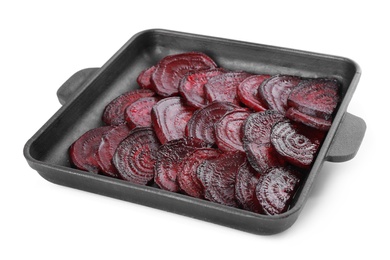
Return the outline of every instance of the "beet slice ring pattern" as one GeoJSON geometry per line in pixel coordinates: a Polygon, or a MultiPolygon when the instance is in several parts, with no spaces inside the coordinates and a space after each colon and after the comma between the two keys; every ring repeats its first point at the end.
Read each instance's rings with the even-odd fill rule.
{"type": "Polygon", "coordinates": [[[153,84],[151,80],[151,78],[154,72],[156,67],[154,66],[151,67],[146,69],[141,72],[137,78],[137,80],[136,80],[139,86],[144,89],[153,89],[153,84]]]}
{"type": "Polygon", "coordinates": [[[113,157],[113,162],[119,173],[119,175],[122,179],[136,184],[145,185],[154,179],[154,167],[156,160],[157,151],[160,146],[159,141],[152,128],[136,128],[120,143],[113,157]]]}
{"type": "Polygon", "coordinates": [[[130,128],[132,129],[136,127],[152,127],[151,112],[153,107],[159,100],[159,98],[155,97],[144,97],[146,98],[141,98],[137,100],[127,107],[125,111],[125,119],[130,128]]]}
{"type": "Polygon", "coordinates": [[[264,75],[254,75],[247,78],[239,84],[238,88],[237,89],[237,94],[241,102],[250,108],[257,112],[261,112],[266,110],[267,108],[267,104],[265,104],[259,99],[258,95],[258,91],[259,87],[263,82],[269,78],[270,78],[270,75],[264,75]]]}
{"type": "Polygon", "coordinates": [[[135,101],[141,98],[146,97],[150,97],[156,94],[152,91],[147,89],[139,89],[127,92],[119,96],[113,100],[105,107],[102,118],[103,122],[109,125],[117,125],[121,124],[126,123],[125,118],[125,109],[135,101]]]}
{"type": "Polygon", "coordinates": [[[313,128],[323,131],[328,131],[330,128],[332,123],[331,120],[326,120],[321,118],[308,115],[303,113],[292,107],[291,107],[287,110],[286,115],[286,117],[296,122],[298,122],[306,125],[313,128]]]}
{"type": "Polygon", "coordinates": [[[190,52],[188,53],[178,54],[167,56],[161,60],[156,66],[156,68],[152,76],[153,89],[160,95],[164,97],[171,96],[178,93],[178,89],[180,81],[188,72],[216,68],[217,66],[215,62],[208,56],[203,53],[195,52],[190,52]]]}

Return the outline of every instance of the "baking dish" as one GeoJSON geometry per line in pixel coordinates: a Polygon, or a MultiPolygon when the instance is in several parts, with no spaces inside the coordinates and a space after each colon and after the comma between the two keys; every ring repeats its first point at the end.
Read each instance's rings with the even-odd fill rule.
{"type": "Polygon", "coordinates": [[[137,33],[109,60],[100,68],[89,68],[78,71],[58,89],[57,96],[62,106],[25,144],[24,155],[29,165],[47,180],[54,183],[124,200],[219,224],[257,234],[274,234],[284,231],[295,222],[307,199],[324,162],[342,162],[353,158],[357,152],[363,139],[366,127],[364,120],[347,112],[347,108],[359,81],[361,70],[355,62],[347,58],[291,49],[167,30],[153,29],[137,33]],[[292,206],[287,212],[274,216],[262,215],[239,209],[233,208],[148,186],[141,186],[120,180],[79,170],[71,167],[68,156],[69,146],[82,134],[88,130],[102,125],[101,114],[104,108],[112,99],[129,90],[137,88],[136,78],[141,71],[155,64],[166,55],[197,50],[205,53],[214,59],[219,66],[233,70],[240,70],[260,74],[287,74],[305,77],[334,77],[342,83],[341,95],[342,99],[330,129],[307,177],[293,201],[292,206]]]}

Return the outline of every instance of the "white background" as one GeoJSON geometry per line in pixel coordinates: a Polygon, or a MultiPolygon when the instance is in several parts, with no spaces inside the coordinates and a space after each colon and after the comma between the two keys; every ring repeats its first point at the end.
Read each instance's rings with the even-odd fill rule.
{"type": "Polygon", "coordinates": [[[208,1],[147,1],[62,1],[2,1],[0,5],[0,28],[1,104],[2,122],[1,126],[0,235],[0,259],[135,259],[144,258],[175,259],[355,259],[389,259],[388,236],[390,231],[389,216],[389,186],[390,182],[388,129],[389,125],[389,24],[388,7],[378,1],[325,1],[321,3],[314,1],[233,1],[222,5],[208,1]],[[56,94],[57,88],[75,72],[86,67],[101,67],[132,35],[149,28],[161,28],[304,50],[347,57],[354,60],[361,66],[363,74],[347,111],[362,118],[367,122],[366,134],[357,156],[352,160],[341,164],[325,163],[315,187],[296,223],[284,233],[271,236],[259,236],[142,206],[53,184],[45,180],[27,164],[22,152],[24,144],[60,107],[56,94]]]}

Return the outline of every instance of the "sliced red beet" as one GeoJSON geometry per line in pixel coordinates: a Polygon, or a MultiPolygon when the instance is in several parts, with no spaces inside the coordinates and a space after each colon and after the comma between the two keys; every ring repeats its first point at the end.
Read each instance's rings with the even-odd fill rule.
{"type": "Polygon", "coordinates": [[[235,196],[238,203],[243,209],[258,213],[261,213],[261,208],[256,196],[256,187],[259,181],[261,175],[251,167],[250,163],[247,161],[241,165],[239,169],[236,177],[235,188],[235,196]]]}
{"type": "Polygon", "coordinates": [[[248,107],[254,110],[254,111],[261,112],[267,109],[267,104],[266,104],[259,99],[258,95],[258,91],[259,87],[263,82],[269,78],[270,78],[270,75],[264,75],[266,74],[262,75],[254,75],[247,78],[239,84],[238,88],[237,89],[237,94],[241,102],[247,106],[248,107]]]}
{"type": "Polygon", "coordinates": [[[184,137],[184,132],[187,124],[193,114],[195,109],[191,107],[185,105],[182,101],[180,97],[171,97],[160,100],[153,108],[151,115],[152,120],[152,124],[161,143],[163,144],[169,141],[182,138],[184,137]]]}
{"type": "Polygon", "coordinates": [[[151,78],[154,72],[156,67],[155,66],[151,66],[151,67],[146,69],[141,72],[137,78],[137,82],[140,87],[144,89],[153,89],[153,84],[151,80],[151,78]]]}
{"type": "Polygon", "coordinates": [[[287,110],[287,101],[289,94],[293,88],[299,84],[302,80],[300,77],[288,75],[276,75],[263,82],[260,86],[258,90],[258,95],[269,108],[283,113],[287,110]]]}
{"type": "Polygon", "coordinates": [[[134,102],[139,99],[145,97],[150,97],[156,94],[152,91],[147,89],[139,89],[137,90],[133,90],[125,93],[119,96],[110,102],[105,108],[103,113],[102,120],[108,125],[117,125],[121,124],[126,123],[125,118],[125,109],[134,102]]]}
{"type": "Polygon", "coordinates": [[[194,151],[186,156],[182,161],[181,166],[181,170],[178,172],[177,179],[180,189],[190,196],[198,198],[204,198],[204,189],[202,184],[199,180],[197,176],[197,169],[200,164],[206,160],[214,159],[222,154],[218,150],[210,148],[199,148],[194,151]]]}
{"type": "Polygon", "coordinates": [[[248,73],[244,72],[228,72],[223,74],[212,77],[208,81],[204,86],[207,102],[211,103],[215,101],[219,101],[230,102],[236,105],[239,105],[240,101],[237,95],[237,89],[240,83],[245,79],[252,75],[248,73]]]}
{"type": "Polygon", "coordinates": [[[331,120],[326,120],[322,118],[317,117],[308,115],[303,113],[292,107],[291,107],[287,110],[286,115],[286,117],[296,122],[298,122],[314,128],[323,131],[328,131],[332,123],[331,120]]]}
{"type": "Polygon", "coordinates": [[[243,126],[243,146],[249,161],[252,167],[259,172],[264,172],[269,168],[279,166],[284,164],[284,160],[277,154],[271,144],[271,131],[272,127],[275,123],[285,119],[285,117],[280,113],[274,110],[265,110],[267,111],[254,113],[248,117],[243,126]]]}
{"type": "Polygon", "coordinates": [[[194,151],[198,148],[208,147],[208,144],[199,139],[193,138],[183,138],[181,139],[173,140],[168,142],[164,144],[158,149],[157,156],[157,160],[155,166],[155,176],[154,180],[157,185],[161,188],[167,190],[175,192],[179,191],[179,186],[177,182],[177,175],[180,170],[181,172],[181,163],[186,156],[190,153],[194,151]]]}
{"type": "Polygon", "coordinates": [[[117,148],[113,158],[113,162],[119,173],[119,175],[122,179],[136,184],[145,185],[154,179],[154,169],[157,151],[160,146],[159,141],[152,128],[136,128],[121,142],[117,148]]]}
{"type": "Polygon", "coordinates": [[[118,177],[118,172],[116,168],[112,162],[113,156],[120,142],[130,134],[130,128],[125,124],[116,126],[103,135],[97,153],[97,160],[103,174],[113,177],[118,177]]]}
{"type": "Polygon", "coordinates": [[[256,190],[256,196],[261,206],[263,212],[268,215],[275,215],[280,214],[287,211],[294,196],[300,184],[302,178],[300,173],[289,168],[277,167],[279,168],[271,168],[266,174],[262,175],[257,185],[256,190]]]}
{"type": "Polygon", "coordinates": [[[216,68],[217,66],[216,64],[210,57],[203,53],[195,52],[186,53],[178,54],[167,56],[161,60],[156,66],[155,71],[152,76],[153,87],[156,92],[160,95],[166,97],[177,94],[180,81],[188,72],[216,68]]]}
{"type": "Polygon", "coordinates": [[[217,121],[228,112],[237,109],[241,109],[240,107],[236,106],[231,103],[227,102],[213,102],[205,107],[196,111],[188,122],[188,123],[185,129],[185,135],[189,137],[194,137],[203,140],[208,143],[214,144],[216,140],[215,137],[215,133],[214,126],[217,121]]]}
{"type": "Polygon", "coordinates": [[[244,152],[242,140],[243,136],[242,128],[243,124],[250,114],[250,112],[246,111],[232,111],[227,113],[216,122],[215,127],[215,131],[216,143],[219,149],[223,151],[240,151],[244,152]]]}
{"type": "Polygon", "coordinates": [[[295,108],[299,111],[305,114],[316,117],[322,118],[328,120],[332,118],[332,115],[340,99],[339,95],[340,83],[335,79],[320,78],[318,79],[314,79],[302,81],[300,84],[293,89],[288,97],[288,105],[295,108]]]}
{"type": "Polygon", "coordinates": [[[151,112],[153,107],[159,100],[159,98],[155,97],[144,97],[146,98],[141,98],[137,100],[127,107],[125,111],[125,119],[130,128],[132,129],[136,127],[152,127],[151,112]]]}
{"type": "Polygon", "coordinates": [[[216,69],[204,70],[196,71],[189,73],[181,79],[179,86],[179,93],[185,100],[188,105],[198,108],[202,108],[207,105],[207,101],[205,97],[204,85],[208,82],[209,79],[217,75],[225,73],[225,69],[217,68],[216,69]]]}
{"type": "Polygon", "coordinates": [[[99,173],[100,169],[96,155],[102,138],[104,134],[105,134],[113,128],[112,126],[105,126],[101,127],[95,128],[86,132],[81,136],[70,146],[69,153],[71,162],[79,169],[90,172],[95,173],[99,173]]]}

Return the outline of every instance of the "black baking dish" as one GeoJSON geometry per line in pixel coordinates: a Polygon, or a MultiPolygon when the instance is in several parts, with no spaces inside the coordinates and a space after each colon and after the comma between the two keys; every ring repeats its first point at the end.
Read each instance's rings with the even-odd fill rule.
{"type": "Polygon", "coordinates": [[[354,62],[346,58],[245,42],[157,29],[144,31],[133,36],[103,67],[84,69],[74,74],[58,91],[58,98],[63,105],[24,146],[24,155],[29,165],[39,173],[42,177],[51,182],[164,210],[258,234],[273,234],[286,230],[294,223],[307,199],[316,177],[325,161],[342,162],[354,157],[362,141],[365,131],[365,122],[360,118],[350,114],[346,110],[358,83],[361,72],[359,66],[354,62]],[[189,51],[198,51],[206,53],[215,60],[218,65],[233,70],[242,70],[254,73],[281,74],[289,74],[307,77],[335,77],[342,83],[342,100],[339,106],[332,125],[312,167],[309,174],[293,202],[293,206],[285,213],[275,216],[262,215],[197,199],[181,194],[173,193],[153,187],[136,185],[120,180],[78,170],[71,167],[68,156],[68,148],[80,135],[90,129],[102,125],[101,114],[107,103],[120,94],[137,87],[136,78],[141,71],[154,64],[167,55],[189,51]]]}

